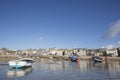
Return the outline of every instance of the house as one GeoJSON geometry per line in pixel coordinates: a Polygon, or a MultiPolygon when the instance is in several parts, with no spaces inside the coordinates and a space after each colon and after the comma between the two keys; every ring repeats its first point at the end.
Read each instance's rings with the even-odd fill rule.
{"type": "Polygon", "coordinates": [[[85,49],[80,49],[78,53],[80,55],[86,56],[85,55],[87,54],[85,49]]]}
{"type": "Polygon", "coordinates": [[[107,55],[114,56],[118,56],[117,49],[115,48],[111,49],[106,49],[106,51],[107,55]]]}

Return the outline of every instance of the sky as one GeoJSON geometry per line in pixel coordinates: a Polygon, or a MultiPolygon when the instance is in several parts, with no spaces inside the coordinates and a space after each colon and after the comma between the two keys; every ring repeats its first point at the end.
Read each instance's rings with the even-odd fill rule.
{"type": "Polygon", "coordinates": [[[54,47],[61,48],[70,48],[68,49],[77,48],[91,48],[89,49],[106,48],[119,47],[120,45],[120,0],[0,0],[0,48],[4,47],[10,49],[23,49],[32,48],[36,49],[43,48],[50,48],[54,47]]]}

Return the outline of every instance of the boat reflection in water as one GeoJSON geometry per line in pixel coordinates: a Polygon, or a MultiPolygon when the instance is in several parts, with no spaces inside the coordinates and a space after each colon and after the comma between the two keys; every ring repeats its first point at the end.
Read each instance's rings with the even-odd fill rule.
{"type": "Polygon", "coordinates": [[[16,69],[11,68],[7,73],[7,77],[15,77],[15,76],[19,77],[20,76],[24,76],[32,72],[32,67],[28,67],[24,68],[16,69]]]}

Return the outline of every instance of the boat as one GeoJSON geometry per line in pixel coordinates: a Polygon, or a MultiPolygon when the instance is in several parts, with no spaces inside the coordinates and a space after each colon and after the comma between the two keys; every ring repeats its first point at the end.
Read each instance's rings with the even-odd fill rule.
{"type": "Polygon", "coordinates": [[[24,76],[32,72],[32,67],[28,67],[24,68],[16,69],[11,68],[7,73],[7,77],[14,77],[17,76],[15,77],[24,76]]]}
{"type": "Polygon", "coordinates": [[[92,56],[92,61],[97,62],[102,62],[103,60],[101,57],[97,56],[92,56]]]}
{"type": "Polygon", "coordinates": [[[76,55],[72,55],[71,57],[70,55],[70,59],[72,62],[76,62],[80,60],[80,57],[76,55]]]}
{"type": "Polygon", "coordinates": [[[34,61],[34,59],[30,58],[22,58],[18,60],[13,60],[8,62],[10,67],[13,68],[19,68],[28,67],[32,66],[32,64],[34,61]]]}

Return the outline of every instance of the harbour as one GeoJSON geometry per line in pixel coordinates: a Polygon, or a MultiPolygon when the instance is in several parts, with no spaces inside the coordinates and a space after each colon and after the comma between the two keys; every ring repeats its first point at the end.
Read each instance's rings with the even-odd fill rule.
{"type": "Polygon", "coordinates": [[[44,60],[34,62],[32,66],[32,67],[17,69],[12,69],[8,66],[10,65],[0,65],[0,71],[1,77],[0,75],[0,80],[120,80],[120,75],[119,77],[120,71],[120,61],[107,61],[100,63],[95,63],[91,61],[87,60],[81,60],[77,62],[65,61],[66,60],[60,61],[55,61],[46,59],[42,59],[44,60]]]}
{"type": "Polygon", "coordinates": [[[120,22],[120,0],[0,0],[0,58],[0,80],[120,80],[120,22]]]}

